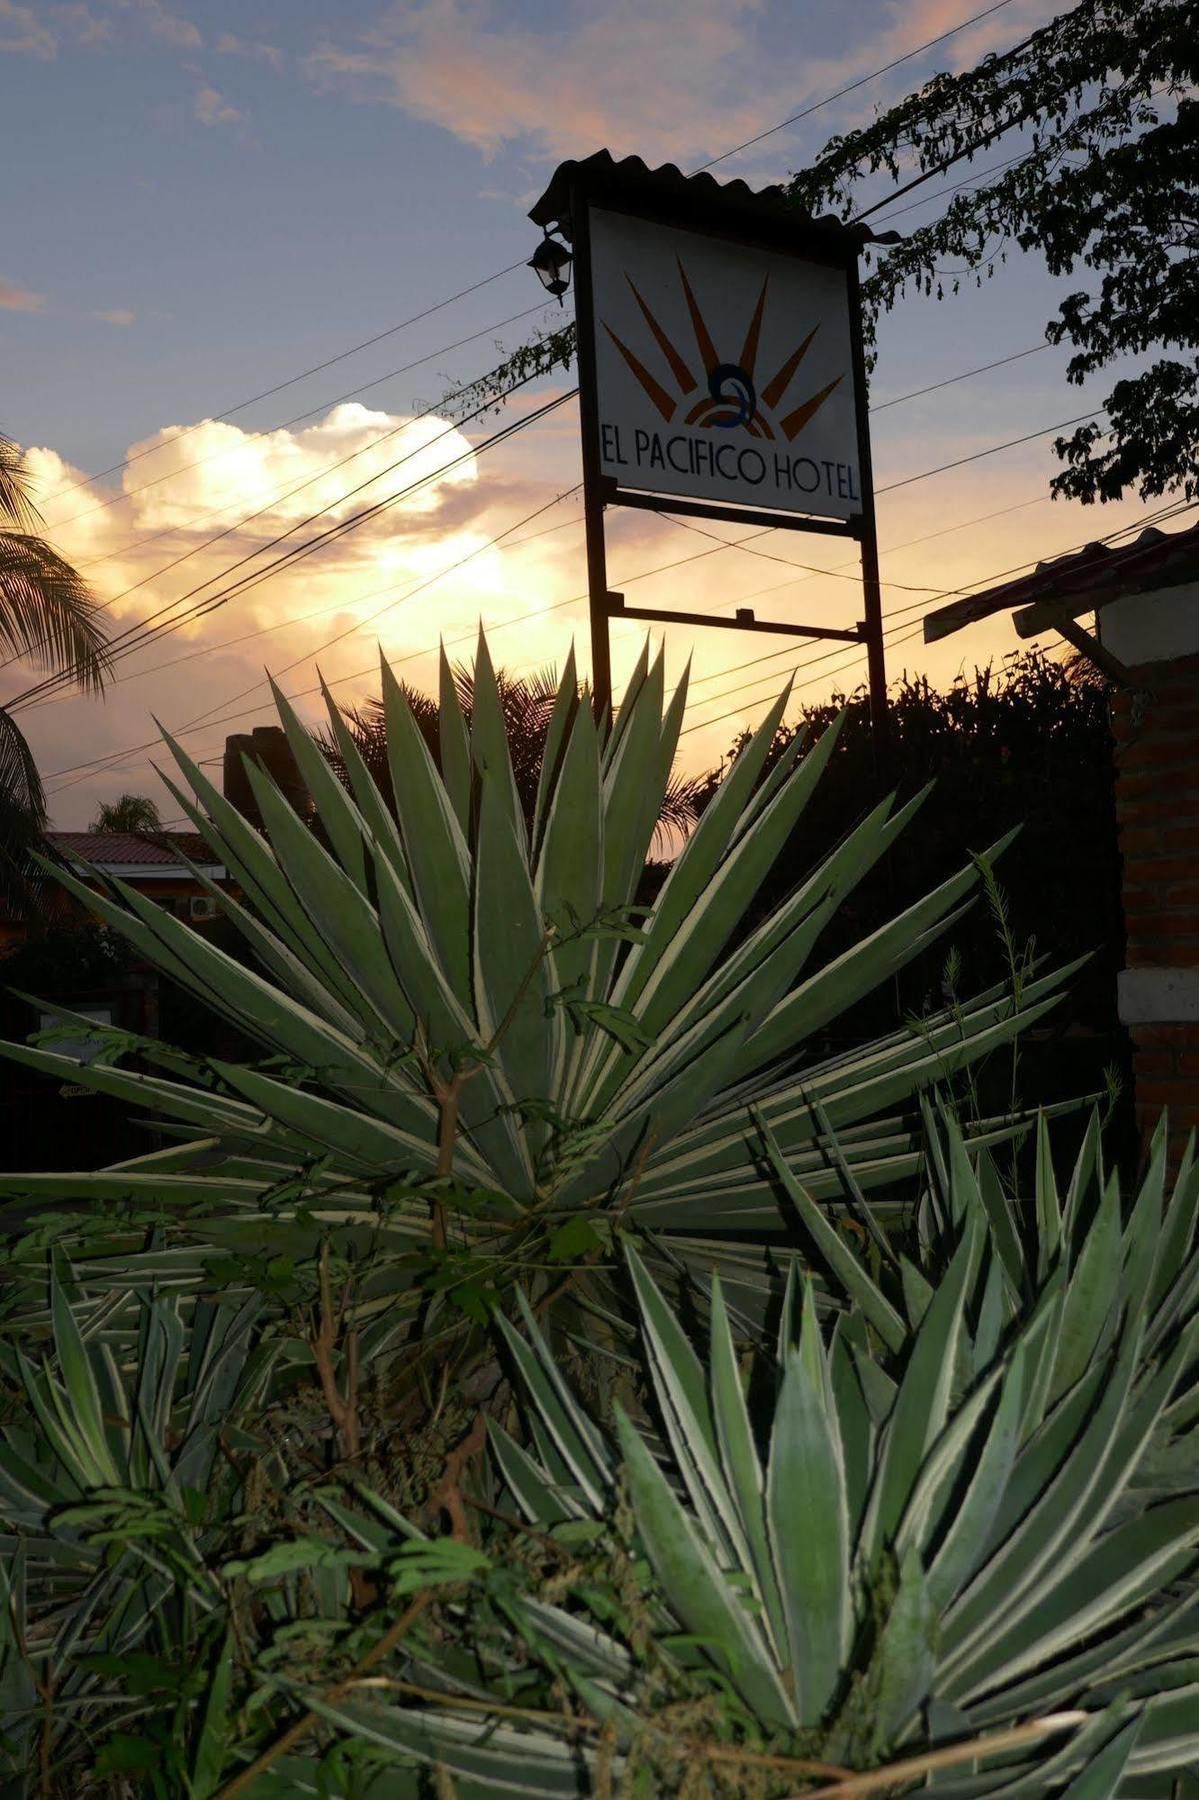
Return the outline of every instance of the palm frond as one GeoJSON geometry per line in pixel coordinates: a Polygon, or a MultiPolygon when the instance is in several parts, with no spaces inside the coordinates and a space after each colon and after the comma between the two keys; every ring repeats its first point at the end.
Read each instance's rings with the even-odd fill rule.
{"type": "Polygon", "coordinates": [[[0,531],[0,647],[15,657],[31,660],[38,668],[69,673],[84,691],[100,693],[111,662],[95,596],[77,571],[40,538],[26,532],[0,531]]]}
{"type": "Polygon", "coordinates": [[[42,528],[42,521],[32,499],[32,485],[24,455],[19,446],[0,435],[0,516],[22,531],[37,532],[42,528]]]}
{"type": "Polygon", "coordinates": [[[15,917],[27,917],[36,905],[44,877],[36,858],[45,849],[44,834],[47,821],[43,788],[33,754],[10,712],[0,707],[0,901],[15,917]]]}

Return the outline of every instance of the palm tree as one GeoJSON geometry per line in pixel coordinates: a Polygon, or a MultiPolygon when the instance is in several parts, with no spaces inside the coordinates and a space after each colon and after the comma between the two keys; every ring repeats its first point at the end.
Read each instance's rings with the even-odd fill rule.
{"type": "MultiPolygon", "coordinates": [[[[557,671],[548,667],[528,676],[514,675],[499,667],[496,676],[517,789],[526,820],[531,826],[545,745],[558,686],[557,671]]],[[[357,748],[392,812],[396,809],[388,756],[383,701],[373,698],[342,713],[357,748]]],[[[697,796],[704,782],[672,775],[658,820],[658,838],[687,831],[698,816],[697,796]]],[[[440,710],[437,701],[404,683],[400,685],[434,761],[440,766],[439,726],[440,710]]],[[[453,672],[459,700],[468,728],[473,704],[473,671],[460,665],[453,672]]],[[[345,785],[350,785],[343,760],[331,732],[321,732],[317,740],[325,756],[345,785]]]]}
{"type": "MultiPolygon", "coordinates": [[[[6,663],[26,660],[43,671],[69,675],[83,691],[100,692],[109,664],[96,600],[79,574],[44,541],[23,455],[15,444],[0,436],[0,650],[6,663]]],[[[0,902],[19,915],[29,909],[39,880],[32,855],[41,845],[46,823],[45,793],[32,754],[9,708],[0,706],[0,902]]]]}
{"type": "Polygon", "coordinates": [[[101,804],[91,826],[93,833],[126,833],[146,835],[162,832],[162,823],[157,804],[149,797],[125,792],[115,801],[101,804]]]}

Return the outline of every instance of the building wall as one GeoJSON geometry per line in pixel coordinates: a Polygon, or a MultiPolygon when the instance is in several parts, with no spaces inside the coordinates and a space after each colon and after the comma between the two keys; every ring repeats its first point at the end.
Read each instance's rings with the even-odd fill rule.
{"type": "Polygon", "coordinates": [[[1135,688],[1118,694],[1112,706],[1117,768],[1116,801],[1123,865],[1123,891],[1127,936],[1126,967],[1120,978],[1120,1013],[1133,1039],[1137,1118],[1146,1131],[1152,1130],[1163,1107],[1169,1107],[1172,1149],[1176,1157],[1189,1131],[1199,1128],[1199,584],[1123,599],[1100,614],[1102,642],[1130,669],[1135,688]]]}

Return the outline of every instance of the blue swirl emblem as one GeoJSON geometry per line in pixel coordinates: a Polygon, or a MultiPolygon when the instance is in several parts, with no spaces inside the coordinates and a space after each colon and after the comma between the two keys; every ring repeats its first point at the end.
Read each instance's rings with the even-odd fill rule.
{"type": "Polygon", "coordinates": [[[709,373],[708,388],[713,401],[733,409],[729,413],[712,416],[709,422],[713,426],[726,429],[747,425],[754,418],[757,408],[757,396],[750,374],[737,365],[723,363],[715,366],[709,373]]]}

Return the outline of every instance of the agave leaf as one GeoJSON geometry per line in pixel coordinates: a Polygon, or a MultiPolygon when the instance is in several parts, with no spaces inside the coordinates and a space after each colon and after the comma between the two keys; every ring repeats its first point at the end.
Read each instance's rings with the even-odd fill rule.
{"type": "MultiPolygon", "coordinates": [[[[779,1002],[748,1046],[757,1066],[790,1047],[796,1040],[810,1037],[928,947],[964,913],[959,903],[977,882],[977,869],[972,863],[876,931],[848,948],[779,1002]]],[[[830,871],[840,878],[826,903],[824,917],[829,916],[841,899],[841,881],[849,885],[868,869],[908,822],[925,796],[920,794],[904,808],[890,830],[880,834],[876,842],[867,837],[865,823],[857,832],[873,852],[842,873],[837,867],[840,851],[830,859],[830,871]]],[[[1005,849],[1012,833],[992,847],[993,856],[1005,849]]]]}
{"type": "MultiPolygon", "coordinates": [[[[294,1690],[295,1699],[341,1732],[396,1755],[406,1764],[413,1758],[446,1770],[452,1775],[492,1791],[511,1793],[534,1800],[579,1800],[581,1763],[586,1771],[591,1761],[590,1753],[544,1732],[521,1731],[480,1716],[422,1710],[400,1705],[369,1705],[348,1700],[330,1704],[319,1691],[294,1690]]],[[[447,1695],[447,1707],[452,1709],[453,1695],[447,1695]]]]}
{"type": "Polygon", "coordinates": [[[469,738],[454,676],[442,642],[439,651],[439,744],[441,777],[464,840],[469,832],[471,815],[472,771],[469,738]]]}
{"type": "Polygon", "coordinates": [[[903,1321],[871,1279],[866,1271],[793,1176],[773,1131],[763,1122],[762,1137],[770,1163],[818,1253],[888,1347],[895,1352],[901,1349],[907,1337],[903,1321]]]}
{"type": "Polygon", "coordinates": [[[885,1546],[893,1542],[917,1476],[929,1448],[944,1428],[949,1410],[951,1385],[969,1277],[976,1253],[977,1229],[973,1222],[967,1228],[956,1254],[915,1336],[883,1438],[859,1547],[864,1566],[869,1566],[885,1546]]]}
{"type": "Polygon", "coordinates": [[[514,776],[505,725],[503,705],[495,672],[483,632],[480,625],[474,671],[472,695],[471,746],[472,759],[480,774],[492,776],[495,796],[503,802],[513,832],[523,848],[527,848],[526,827],[514,776]]]}
{"type": "Polygon", "coordinates": [[[625,1245],[625,1259],[631,1275],[657,1399],[674,1455],[695,1512],[707,1533],[713,1552],[723,1558],[732,1557],[742,1569],[752,1567],[748,1546],[732,1496],[725,1481],[703,1370],[675,1315],[658,1290],[631,1244],[625,1245]]]}
{"type": "MultiPolygon", "coordinates": [[[[735,1502],[757,1589],[771,1635],[776,1661],[781,1661],[786,1640],[785,1618],[766,1527],[763,1473],[756,1448],[719,1277],[713,1276],[710,1321],[710,1357],[712,1412],[725,1480],[735,1502]]],[[[788,1282],[788,1296],[794,1292],[794,1263],[788,1282]]]]}
{"type": "Polygon", "coordinates": [[[234,1660],[232,1632],[214,1658],[212,1673],[204,1706],[203,1720],[192,1766],[190,1793],[197,1800],[207,1800],[217,1792],[226,1758],[230,1734],[229,1711],[234,1660]]]}
{"type": "Polygon", "coordinates": [[[324,983],[353,1014],[357,1009],[354,987],[322,940],[313,936],[302,900],[289,886],[269,845],[166,731],[162,735],[199,806],[167,777],[162,777],[197,831],[207,840],[242,889],[246,899],[301,962],[316,966],[324,983]]]}
{"type": "Polygon", "coordinates": [[[268,676],[271,692],[295,760],[338,861],[365,899],[370,894],[369,863],[366,847],[367,829],[361,814],[317,744],[273,679],[268,676]]]}
{"type": "Polygon", "coordinates": [[[330,689],[318,671],[321,691],[326,707],[334,740],[346,771],[369,841],[373,859],[386,858],[394,875],[411,895],[412,883],[398,827],[365,762],[354,735],[348,728],[330,689]]]}
{"type": "Polygon", "coordinates": [[[574,644],[572,640],[557,689],[547,728],[546,740],[535,799],[533,844],[538,861],[541,855],[546,821],[559,777],[563,747],[580,705],[574,644]]]}
{"type": "Polygon", "coordinates": [[[509,1434],[492,1420],[487,1419],[489,1445],[502,1478],[507,1484],[525,1517],[538,1526],[550,1525],[578,1516],[577,1511],[564,1496],[547,1482],[545,1472],[509,1434]]]}
{"type": "Polygon", "coordinates": [[[1047,1125],[1043,1119],[1038,1121],[1035,1199],[1037,1227],[1037,1239],[1039,1248],[1038,1277],[1043,1280],[1057,1251],[1061,1235],[1061,1206],[1053,1164],[1047,1125]]]}
{"type": "Polygon", "coordinates": [[[509,1350],[517,1364],[525,1387],[556,1447],[595,1511],[601,1510],[605,1493],[610,1489],[615,1474],[607,1446],[565,1383],[523,1295],[519,1299],[528,1342],[501,1316],[497,1321],[509,1350]]]}
{"type": "Polygon", "coordinates": [[[788,1353],[773,1424],[767,1482],[767,1517],[790,1646],[790,1678],[801,1723],[811,1726],[821,1722],[841,1677],[850,1637],[851,1609],[848,1512],[844,1460],[831,1385],[810,1287],[805,1296],[799,1349],[788,1353]]]}
{"type": "MultiPolygon", "coordinates": [[[[1072,1386],[1089,1365],[1100,1335],[1110,1317],[1120,1281],[1121,1265],[1120,1249],[1121,1239],[1120,1200],[1118,1187],[1109,1183],[1090,1227],[1066,1288],[1050,1393],[1051,1402],[1072,1386]]],[[[1130,1298],[1133,1305],[1141,1305],[1143,1290],[1130,1298]]]]}
{"type": "Polygon", "coordinates": [[[595,918],[600,909],[603,852],[599,778],[599,740],[589,709],[579,706],[566,735],[558,774],[546,806],[537,866],[535,893],[538,917],[556,927],[558,938],[553,948],[554,989],[565,992],[581,981],[592,992],[591,974],[595,956],[595,941],[577,937],[577,931],[595,918]]]}
{"type": "Polygon", "coordinates": [[[843,1331],[843,1315],[838,1318],[830,1344],[829,1369],[842,1448],[851,1541],[856,1540],[867,1498],[874,1443],[873,1419],[861,1385],[855,1358],[843,1331]]]}
{"type": "Polygon", "coordinates": [[[1003,1376],[998,1405],[976,1459],[965,1491],[955,1508],[933,1556],[928,1561],[927,1582],[929,1597],[940,1614],[954,1595],[961,1591],[983,1556],[997,1508],[1004,1493],[1017,1452],[1025,1375],[1023,1347],[1018,1344],[1003,1376]]]}
{"type": "Polygon", "coordinates": [[[405,696],[384,658],[381,666],[389,764],[402,835],[416,901],[450,989],[464,1008],[470,1006],[470,858],[452,800],[440,777],[405,696]]]}
{"type": "Polygon", "coordinates": [[[616,1408],[616,1421],[638,1528],[655,1571],[685,1627],[701,1639],[708,1654],[758,1716],[778,1729],[792,1728],[797,1718],[765,1645],[742,1601],[738,1598],[621,1408],[616,1408]]]}
{"type": "MultiPolygon", "coordinates": [[[[472,907],[476,1011],[485,1041],[492,1044],[515,1101],[539,1101],[554,1091],[552,1076],[564,1027],[561,1013],[548,1005],[550,991],[544,938],[526,862],[501,791],[505,776],[486,771],[482,778],[475,892],[472,907]]],[[[546,1134],[546,1126],[531,1120],[524,1128],[533,1148],[539,1148],[546,1134]]]]}
{"type": "Polygon", "coordinates": [[[1199,1498],[1188,1496],[1153,1508],[1100,1537],[1084,1555],[1069,1561],[1066,1574],[1049,1584],[1038,1601],[991,1637],[984,1664],[975,1666],[968,1680],[954,1679],[950,1689],[966,1699],[991,1690],[1064,1649],[1100,1631],[1153,1594],[1166,1588],[1173,1577],[1192,1563],[1199,1540],[1199,1498]]]}
{"type": "Polygon", "coordinates": [[[927,1587],[919,1554],[912,1548],[901,1559],[898,1590],[880,1637],[866,1678],[872,1701],[874,1740],[881,1746],[896,1742],[918,1707],[924,1702],[931,1686],[936,1659],[936,1611],[927,1587]]]}

